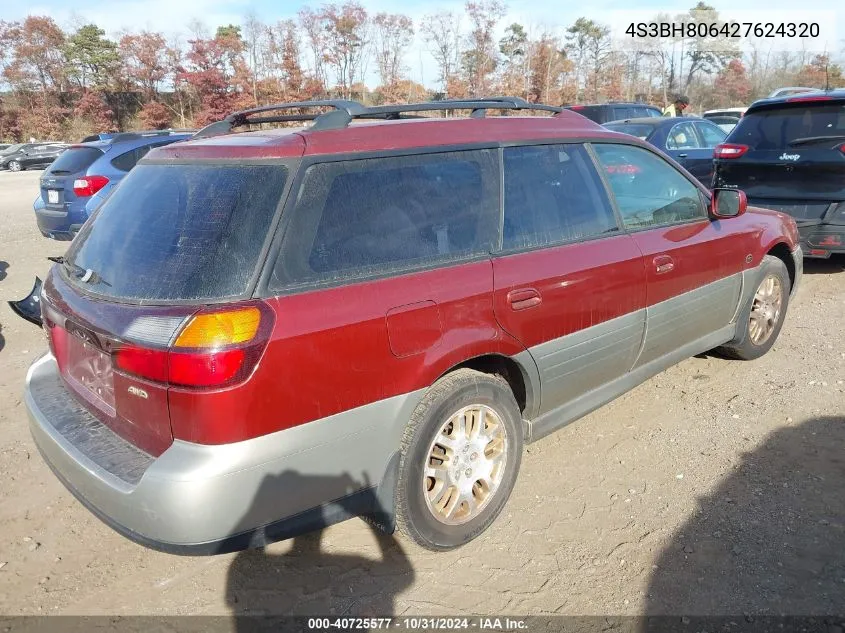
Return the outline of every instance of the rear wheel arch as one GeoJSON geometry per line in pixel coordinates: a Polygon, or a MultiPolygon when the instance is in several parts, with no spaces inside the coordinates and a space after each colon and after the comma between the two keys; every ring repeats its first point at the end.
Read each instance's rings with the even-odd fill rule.
{"type": "Polygon", "coordinates": [[[789,277],[791,290],[795,288],[796,274],[796,267],[793,259],[791,250],[785,242],[778,242],[769,248],[766,254],[772,256],[776,257],[782,261],[786,267],[789,277]]]}
{"type": "Polygon", "coordinates": [[[523,416],[530,416],[539,398],[539,394],[535,393],[535,389],[527,368],[512,357],[496,353],[487,353],[470,358],[455,365],[440,374],[437,378],[438,381],[445,376],[461,369],[470,369],[487,374],[500,376],[509,386],[523,416]]]}

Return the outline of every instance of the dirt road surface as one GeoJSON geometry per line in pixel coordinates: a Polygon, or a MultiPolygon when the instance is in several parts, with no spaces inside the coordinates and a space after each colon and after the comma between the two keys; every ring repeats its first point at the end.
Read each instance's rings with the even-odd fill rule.
{"type": "Polygon", "coordinates": [[[360,519],[260,551],[208,558],[184,558],[153,552],[123,539],[85,510],[52,475],[30,439],[21,394],[26,367],[46,346],[41,331],[13,315],[5,300],[26,296],[35,276],[48,271],[47,255],[61,255],[67,246],[39,236],[31,209],[39,173],[0,173],[0,451],[0,614],[229,614],[233,612],[319,614],[640,614],[845,613],[845,272],[842,260],[808,263],[803,284],[773,352],[756,362],[728,361],[708,356],[687,360],[606,407],[528,448],[515,492],[501,517],[486,535],[456,552],[435,554],[422,551],[403,537],[376,536],[360,519]]]}

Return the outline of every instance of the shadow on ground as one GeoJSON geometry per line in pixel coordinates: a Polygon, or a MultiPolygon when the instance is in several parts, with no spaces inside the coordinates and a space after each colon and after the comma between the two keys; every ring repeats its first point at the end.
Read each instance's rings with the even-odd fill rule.
{"type": "MultiPolygon", "coordinates": [[[[410,560],[394,537],[367,523],[373,534],[377,552],[361,553],[332,553],[323,549],[322,529],[293,536],[289,552],[276,554],[263,547],[244,550],[238,553],[228,570],[226,600],[234,615],[236,631],[280,630],[271,616],[339,615],[369,617],[388,617],[395,614],[395,597],[414,582],[414,572],[410,560]]],[[[359,491],[363,487],[348,477],[313,477],[288,472],[265,478],[242,525],[249,526],[253,510],[278,506],[279,494],[336,494],[337,490],[359,491]]],[[[361,508],[373,508],[377,514],[380,508],[373,489],[364,488],[364,492],[341,500],[319,511],[317,525],[327,526],[339,510],[342,515],[358,514],[361,508]]],[[[286,538],[285,527],[280,533],[277,528],[253,536],[254,542],[270,542],[286,538]]]]}
{"type": "Polygon", "coordinates": [[[822,615],[845,614],[845,417],[823,417],[774,432],[760,449],[745,454],[739,467],[711,494],[700,499],[696,514],[675,534],[670,545],[660,555],[651,579],[645,611],[649,615],[822,615]]]}
{"type": "Polygon", "coordinates": [[[809,275],[818,274],[833,274],[845,271],[845,255],[834,255],[827,259],[821,259],[809,258],[804,260],[804,273],[809,275]]]}

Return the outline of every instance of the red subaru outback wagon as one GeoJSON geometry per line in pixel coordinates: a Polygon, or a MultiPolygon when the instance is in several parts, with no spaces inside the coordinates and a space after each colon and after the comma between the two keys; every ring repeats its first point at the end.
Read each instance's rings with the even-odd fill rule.
{"type": "Polygon", "coordinates": [[[717,348],[733,358],[754,359],[770,350],[779,333],[803,264],[794,220],[777,212],[748,208],[741,190],[708,190],[658,150],[631,136],[610,132],[576,113],[512,98],[372,107],[344,101],[287,104],[237,113],[186,142],[151,151],[97,211],[46,278],[37,299],[50,350],[28,370],[25,398],[35,442],[57,476],[88,508],[119,532],[147,546],[179,553],[217,553],[258,546],[357,514],[402,531],[426,548],[444,550],[465,544],[485,530],[501,511],[514,486],[524,446],[584,415],[687,357],[717,348]],[[304,126],[234,133],[238,127],[301,120],[304,126]],[[491,109],[510,115],[484,117],[491,109]]]}

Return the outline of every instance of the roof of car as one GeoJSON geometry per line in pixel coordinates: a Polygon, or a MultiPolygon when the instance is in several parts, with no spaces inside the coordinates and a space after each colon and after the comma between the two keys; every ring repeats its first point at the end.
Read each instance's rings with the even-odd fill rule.
{"type": "Polygon", "coordinates": [[[153,150],[145,160],[199,158],[251,158],[296,157],[307,155],[397,151],[417,148],[464,145],[469,147],[489,144],[560,139],[610,138],[630,141],[630,137],[613,132],[575,112],[564,110],[554,116],[495,116],[480,118],[418,118],[414,119],[357,121],[345,127],[316,130],[307,127],[285,128],[228,134],[191,140],[153,150]]]}
{"type": "Polygon", "coordinates": [[[824,91],[820,90],[816,91],[793,94],[761,99],[754,102],[750,105],[746,111],[747,114],[754,110],[782,104],[800,102],[822,102],[834,100],[845,100],[845,88],[824,91]]]}
{"type": "Polygon", "coordinates": [[[655,109],[661,109],[649,103],[630,101],[632,102],[624,101],[609,101],[611,102],[588,104],[571,104],[564,107],[568,109],[587,107],[612,106],[634,106],[647,107],[655,109]]]}
{"type": "Polygon", "coordinates": [[[104,139],[79,143],[73,145],[73,147],[91,147],[103,150],[117,145],[132,144],[139,146],[159,141],[165,138],[184,139],[190,138],[195,132],[192,130],[180,131],[142,132],[132,132],[115,134],[108,138],[104,139]]]}

